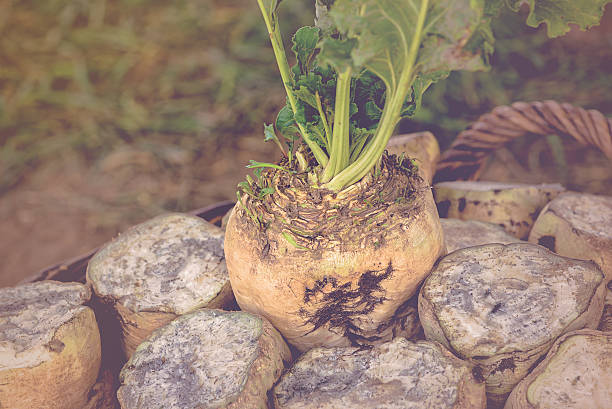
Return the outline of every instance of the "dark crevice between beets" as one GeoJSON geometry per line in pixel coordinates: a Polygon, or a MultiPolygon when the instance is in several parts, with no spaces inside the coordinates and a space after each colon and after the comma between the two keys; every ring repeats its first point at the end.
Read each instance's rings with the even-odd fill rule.
{"type": "Polygon", "coordinates": [[[458,208],[459,212],[463,212],[465,210],[466,204],[466,199],[464,198],[460,198],[458,201],[458,208]]]}
{"type": "Polygon", "coordinates": [[[527,372],[528,374],[532,372],[545,358],[546,356],[546,354],[539,356],[530,367],[527,372]]]}
{"type": "Polygon", "coordinates": [[[437,203],[437,207],[439,215],[439,217],[443,218],[447,218],[449,210],[451,205],[450,200],[445,200],[437,203]]]}
{"type": "Polygon", "coordinates": [[[335,278],[325,278],[316,281],[312,288],[306,288],[304,294],[305,307],[301,308],[300,315],[306,319],[306,324],[314,327],[307,333],[311,333],[326,325],[331,330],[337,329],[350,341],[351,345],[364,349],[373,347],[365,343],[379,340],[378,336],[365,336],[362,331],[355,322],[357,318],[366,316],[386,300],[386,292],[381,285],[382,281],[391,277],[394,270],[390,261],[386,268],[376,271],[365,271],[361,276],[355,289],[350,281],[340,285],[335,278]]]}
{"type": "Polygon", "coordinates": [[[499,363],[491,372],[492,374],[498,372],[506,370],[510,370],[513,371],[516,367],[515,363],[513,358],[503,358],[499,363]]]}
{"type": "Polygon", "coordinates": [[[540,237],[538,240],[538,244],[554,252],[555,250],[555,241],[556,241],[554,236],[547,235],[540,237]]]}
{"type": "Polygon", "coordinates": [[[474,366],[472,370],[472,374],[477,383],[481,383],[485,382],[485,380],[482,367],[477,365],[475,366],[474,366]]]}
{"type": "Polygon", "coordinates": [[[394,339],[397,335],[398,330],[406,331],[409,318],[414,317],[410,322],[411,327],[409,332],[415,333],[421,328],[417,317],[418,291],[416,291],[417,296],[413,296],[399,306],[390,319],[379,324],[375,331],[378,333],[382,333],[389,328],[392,328],[392,338],[394,339]]]}

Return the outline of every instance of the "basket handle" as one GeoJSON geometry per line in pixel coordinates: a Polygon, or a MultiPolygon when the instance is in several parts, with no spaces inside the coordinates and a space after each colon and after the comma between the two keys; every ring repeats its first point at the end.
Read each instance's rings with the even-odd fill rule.
{"type": "Polygon", "coordinates": [[[607,118],[598,110],[587,110],[565,103],[560,104],[555,101],[537,101],[529,103],[517,102],[509,106],[498,106],[489,113],[483,115],[467,129],[460,133],[450,146],[441,156],[434,181],[459,180],[477,180],[489,154],[509,142],[526,134],[545,135],[553,134],[571,136],[581,143],[597,147],[612,161],[612,118],[607,118]]]}

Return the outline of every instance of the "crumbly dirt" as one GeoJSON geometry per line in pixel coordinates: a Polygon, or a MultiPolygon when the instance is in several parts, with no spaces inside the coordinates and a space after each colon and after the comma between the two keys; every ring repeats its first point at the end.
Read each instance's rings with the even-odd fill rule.
{"type": "Polygon", "coordinates": [[[307,323],[313,325],[312,332],[327,324],[330,329],[338,329],[343,331],[343,335],[350,341],[352,346],[357,346],[367,348],[372,347],[365,342],[372,342],[381,338],[376,336],[366,337],[362,335],[362,331],[354,321],[358,318],[370,314],[375,308],[386,300],[385,292],[380,283],[391,276],[394,270],[390,262],[387,267],[380,271],[367,271],[362,274],[355,288],[350,282],[340,285],[333,278],[329,280],[325,278],[316,281],[313,288],[307,288],[304,297],[304,302],[309,308],[302,308],[300,314],[307,319],[307,323]]]}
{"type": "MultiPolygon", "coordinates": [[[[274,193],[259,198],[252,195],[243,195],[243,206],[238,213],[240,222],[244,229],[255,230],[263,250],[262,257],[266,257],[270,244],[269,238],[278,235],[277,228],[286,236],[291,236],[297,246],[309,248],[316,258],[316,251],[328,248],[380,246],[383,239],[381,234],[398,217],[406,218],[418,212],[422,204],[415,199],[417,191],[429,188],[419,175],[417,169],[409,159],[384,154],[379,171],[356,184],[337,193],[324,188],[312,187],[308,180],[308,173],[294,173],[278,170],[263,170],[262,180],[274,189],[274,193]]],[[[256,193],[259,188],[254,182],[252,186],[256,193]]],[[[288,167],[288,162],[282,161],[281,166],[288,167]]]]}

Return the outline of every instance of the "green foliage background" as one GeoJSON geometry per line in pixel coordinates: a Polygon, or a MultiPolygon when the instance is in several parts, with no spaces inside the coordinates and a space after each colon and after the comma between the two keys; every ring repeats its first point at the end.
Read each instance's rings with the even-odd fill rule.
{"type": "Polygon", "coordinates": [[[496,106],[510,104],[517,101],[530,101],[550,99],[570,103],[587,108],[597,109],[608,116],[612,115],[612,18],[612,7],[608,6],[601,26],[590,32],[575,31],[567,36],[551,39],[547,38],[545,25],[533,30],[524,23],[528,12],[516,13],[505,10],[493,24],[496,42],[490,70],[486,72],[453,72],[447,80],[434,84],[423,97],[423,107],[410,122],[404,122],[401,129],[405,132],[416,130],[432,130],[443,146],[447,146],[455,136],[479,116],[496,106]]]}
{"type": "MultiPolygon", "coordinates": [[[[145,146],[159,155],[171,155],[172,147],[179,146],[205,157],[224,145],[231,145],[240,136],[251,135],[261,138],[262,123],[271,121],[276,110],[284,103],[283,90],[255,1],[248,0],[22,0],[7,0],[0,3],[0,193],[15,185],[29,168],[45,161],[58,159],[69,149],[94,160],[118,144],[130,143],[145,146]]],[[[544,29],[535,30],[524,26],[525,15],[502,15],[503,27],[495,31],[498,41],[491,71],[484,73],[454,73],[449,80],[437,84],[425,95],[424,106],[414,120],[402,125],[402,130],[430,129],[446,144],[473,119],[494,106],[520,100],[556,99],[612,113],[612,80],[609,73],[612,62],[612,34],[576,46],[566,39],[547,40],[544,29]]],[[[282,5],[281,20],[287,42],[291,28],[312,23],[312,0],[285,0],[282,5]]]]}
{"type": "MultiPolygon", "coordinates": [[[[0,192],[15,184],[29,166],[59,157],[67,150],[76,150],[94,159],[111,150],[114,145],[124,142],[146,144],[161,154],[174,145],[205,154],[241,135],[260,131],[264,119],[283,103],[282,90],[256,2],[247,0],[179,0],[170,2],[157,0],[9,0],[0,3],[0,192]]],[[[310,23],[312,18],[306,1],[290,1],[282,8],[286,28],[310,23]]]]}

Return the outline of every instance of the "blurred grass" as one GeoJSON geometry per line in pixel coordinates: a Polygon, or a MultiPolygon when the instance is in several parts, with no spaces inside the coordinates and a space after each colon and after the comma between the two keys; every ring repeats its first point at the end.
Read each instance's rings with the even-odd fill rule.
{"type": "MultiPolygon", "coordinates": [[[[155,0],[3,0],[0,5],[0,193],[16,184],[28,169],[46,161],[60,158],[68,151],[75,151],[91,159],[99,158],[120,143],[144,143],[152,146],[179,147],[205,155],[215,151],[221,145],[231,143],[236,135],[259,132],[263,121],[284,100],[265,32],[255,0],[180,0],[171,2],[155,0]]],[[[284,28],[290,28],[312,22],[309,0],[287,2],[283,9],[284,28]]]]}

